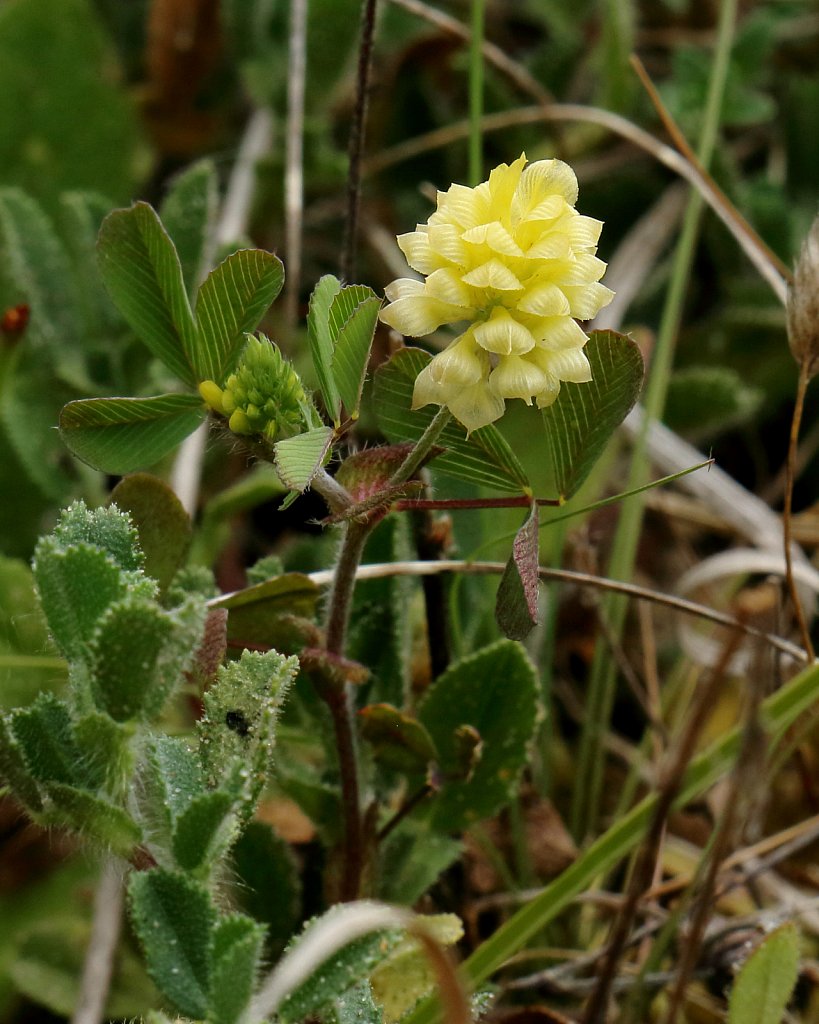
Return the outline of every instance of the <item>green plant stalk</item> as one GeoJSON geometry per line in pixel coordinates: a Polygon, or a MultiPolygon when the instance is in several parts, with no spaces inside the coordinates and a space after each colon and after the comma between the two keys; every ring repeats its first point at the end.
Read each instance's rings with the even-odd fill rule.
{"type": "MultiPolygon", "coordinates": [[[[675,344],[681,322],[684,301],[704,204],[699,193],[693,193],[688,202],[681,235],[675,252],[671,280],[663,311],[644,401],[646,414],[643,429],[635,440],[629,479],[629,488],[639,488],[647,482],[649,470],[647,443],[648,430],[651,420],[661,419],[671,373],[675,344]]],[[[610,720],[616,684],[616,668],[604,644],[598,641],[592,664],[587,705],[578,758],[577,784],[573,794],[571,825],[575,838],[582,840],[594,831],[598,820],[605,754],[603,736],[610,720]]],[[[721,5],[716,48],[698,153],[701,163],[708,169],[715,148],[727,75],[736,14],[736,0],[725,0],[721,5]]],[[[628,580],[632,574],[645,507],[641,499],[633,498],[624,502],[609,565],[609,575],[618,580],[628,580]]],[[[622,633],[627,607],[622,598],[610,597],[601,602],[600,614],[616,638],[622,633]]]]}
{"type": "MultiPolygon", "coordinates": [[[[576,862],[543,889],[537,897],[518,911],[468,958],[462,969],[465,982],[473,987],[479,986],[525,945],[530,938],[557,917],[575,898],[637,847],[652,817],[658,798],[657,793],[651,793],[594,842],[576,862]]],[[[804,670],[762,704],[760,718],[773,746],[781,740],[788,728],[819,701],[819,666],[814,665],[804,670]]],[[[743,726],[735,726],[694,759],[685,773],[674,807],[680,807],[704,793],[731,767],[740,749],[743,726]]],[[[404,1020],[404,1024],[432,1024],[440,1018],[438,999],[430,996],[404,1020]]]]}
{"type": "MultiPolygon", "coordinates": [[[[326,693],[324,698],[332,717],[340,770],[344,819],[344,865],[341,889],[342,901],[355,900],[360,894],[362,873],[364,865],[359,761],[356,741],[354,695],[352,686],[347,683],[342,691],[326,693]]],[[[366,543],[377,520],[349,520],[345,525],[328,601],[325,625],[325,650],[343,657],[357,573],[366,543]]],[[[451,414],[446,407],[442,407],[391,479],[390,486],[406,482],[421,467],[442,431],[451,420],[451,414]]]]}
{"type": "Polygon", "coordinates": [[[484,97],[484,81],[483,50],[485,15],[485,0],[471,0],[471,27],[469,57],[469,178],[471,187],[477,186],[483,179],[482,142],[482,124],[484,97]]]}

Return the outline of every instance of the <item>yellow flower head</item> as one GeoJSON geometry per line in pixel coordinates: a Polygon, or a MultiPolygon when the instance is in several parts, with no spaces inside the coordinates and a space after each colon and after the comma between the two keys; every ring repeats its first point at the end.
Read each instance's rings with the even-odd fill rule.
{"type": "Polygon", "coordinates": [[[425,276],[425,280],[398,279],[385,289],[389,304],[381,312],[380,319],[406,336],[421,337],[446,324],[468,322],[466,330],[419,374],[414,387],[413,409],[430,403],[446,406],[470,432],[502,416],[506,399],[519,398],[543,408],[556,400],[561,381],[588,382],[592,376],[583,348],[588,338],[576,321],[592,319],[614,294],[599,282],[607,266],[595,254],[602,223],[576,212],[577,180],[571,168],[560,160],[542,160],[526,166],[525,154],[510,165],[502,164],[491,172],[489,180],[473,188],[455,184],[438,196],[437,209],[417,230],[397,237],[410,267],[425,276]]]}

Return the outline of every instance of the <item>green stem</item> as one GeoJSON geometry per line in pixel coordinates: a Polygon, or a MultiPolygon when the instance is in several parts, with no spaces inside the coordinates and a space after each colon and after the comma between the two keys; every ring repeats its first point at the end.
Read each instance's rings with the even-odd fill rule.
{"type": "Polygon", "coordinates": [[[484,91],[483,43],[484,39],[485,7],[485,0],[471,0],[471,28],[469,58],[469,176],[472,187],[478,185],[483,179],[482,142],[482,126],[484,91]]]}
{"type": "Polygon", "coordinates": [[[452,415],[446,406],[442,406],[433,418],[420,438],[401,465],[397,469],[387,484],[388,488],[400,485],[412,478],[423,465],[432,449],[443,431],[452,419],[452,415]]]}
{"type": "MultiPolygon", "coordinates": [[[[464,979],[473,987],[482,984],[539,931],[556,918],[575,898],[637,847],[645,833],[657,805],[658,793],[647,796],[594,842],[577,861],[541,891],[538,896],[519,910],[470,956],[463,966],[464,979]]],[[[813,665],[803,671],[762,704],[760,718],[773,746],[781,739],[788,728],[819,701],[819,666],[813,665]]],[[[742,742],[743,724],[730,730],[693,760],[684,775],[674,807],[682,807],[708,790],[734,763],[742,742]]],[[[436,998],[428,998],[404,1019],[404,1024],[432,1024],[440,1018],[440,1007],[436,998]]]]}
{"type": "MultiPolygon", "coordinates": [[[[647,450],[648,429],[651,421],[662,417],[686,292],[704,204],[699,193],[693,193],[688,202],[681,234],[674,257],[672,276],[663,312],[644,401],[646,414],[642,431],[635,440],[628,488],[638,488],[647,483],[650,463],[647,450]]],[[[575,837],[581,840],[593,832],[597,824],[602,788],[605,753],[603,738],[609,722],[615,694],[616,668],[604,643],[597,643],[592,664],[586,713],[581,738],[571,816],[571,824],[575,837]]],[[[716,145],[736,14],[736,0],[725,0],[721,5],[717,42],[698,154],[701,163],[708,168],[716,145]]],[[[643,517],[644,505],[642,498],[633,498],[624,503],[613,546],[608,575],[626,581],[632,574],[643,517]]],[[[612,596],[601,603],[600,613],[615,638],[622,634],[627,606],[622,599],[612,596]]]]}

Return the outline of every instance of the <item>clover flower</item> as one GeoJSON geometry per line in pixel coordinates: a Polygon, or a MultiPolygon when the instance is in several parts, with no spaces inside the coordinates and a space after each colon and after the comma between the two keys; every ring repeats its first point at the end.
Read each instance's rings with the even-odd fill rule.
{"type": "Polygon", "coordinates": [[[228,417],[228,426],[234,433],[242,435],[263,434],[270,440],[291,436],[307,428],[309,401],[297,373],[272,342],[264,336],[249,336],[234,372],[230,374],[222,387],[209,379],[199,384],[199,392],[209,407],[219,414],[228,417]]]}
{"type": "Polygon", "coordinates": [[[492,171],[488,180],[473,188],[455,184],[438,196],[437,209],[425,224],[397,239],[409,265],[426,280],[398,279],[385,289],[389,304],[380,313],[381,320],[407,336],[422,337],[444,324],[467,322],[467,328],[419,374],[414,387],[413,409],[432,403],[444,406],[470,431],[495,421],[504,413],[506,399],[519,398],[542,409],[556,400],[562,380],[580,383],[591,380],[590,365],[582,349],[588,338],[576,321],[592,319],[614,294],[599,282],[607,266],[595,254],[602,223],[575,211],[578,188],[574,171],[560,160],[542,160],[526,166],[525,153],[510,165],[502,164],[492,171]]]}

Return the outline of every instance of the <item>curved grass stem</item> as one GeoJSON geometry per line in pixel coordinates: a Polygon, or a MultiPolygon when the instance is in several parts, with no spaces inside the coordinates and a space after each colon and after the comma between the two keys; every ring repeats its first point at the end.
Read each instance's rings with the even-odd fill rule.
{"type": "Polygon", "coordinates": [[[783,510],[783,529],[784,551],[786,566],[786,582],[801,636],[801,642],[811,661],[815,658],[814,648],[811,640],[809,628],[794,577],[792,550],[792,503],[796,472],[797,446],[807,388],[811,378],[807,359],[800,364],[796,396],[792,418],[786,466],[786,477],[783,510]]]}

